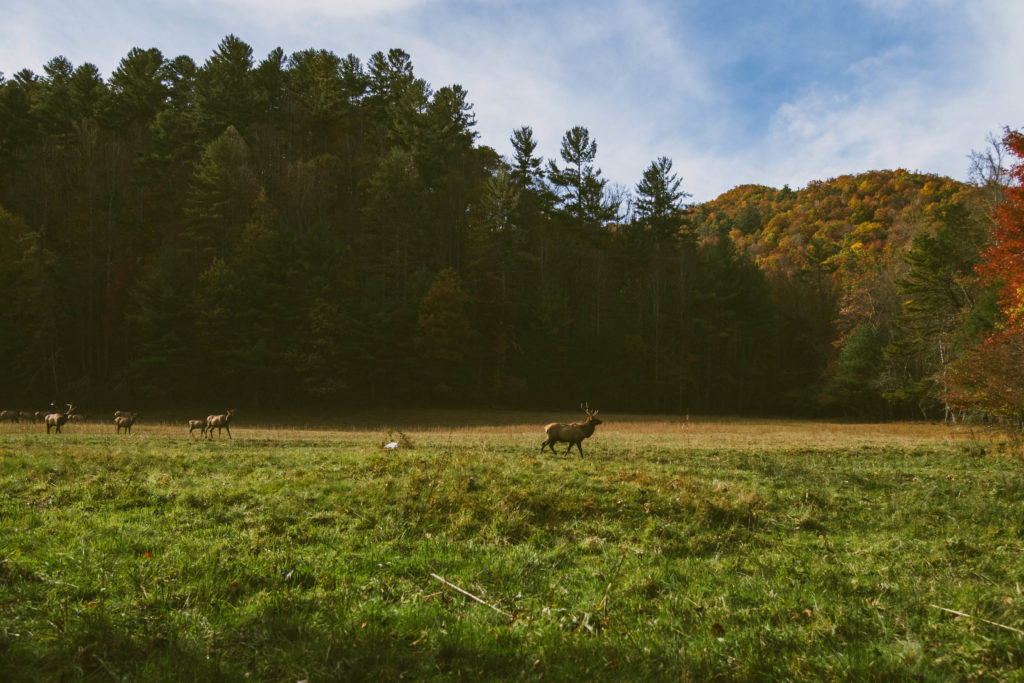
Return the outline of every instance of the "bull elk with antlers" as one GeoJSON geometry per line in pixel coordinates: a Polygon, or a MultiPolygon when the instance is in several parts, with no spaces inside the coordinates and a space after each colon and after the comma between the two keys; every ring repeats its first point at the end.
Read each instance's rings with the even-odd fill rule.
{"type": "Polygon", "coordinates": [[[70,416],[73,412],[74,408],[73,404],[67,404],[67,408],[63,413],[55,412],[45,415],[44,420],[46,427],[47,434],[50,433],[51,427],[55,429],[54,433],[61,433],[61,427],[69,420],[70,416]]]}
{"type": "Polygon", "coordinates": [[[596,418],[597,410],[591,411],[585,402],[581,407],[587,417],[585,421],[572,423],[551,423],[544,428],[548,438],[542,443],[542,453],[546,447],[550,447],[551,451],[555,453],[554,444],[560,442],[568,442],[567,455],[571,450],[574,444],[582,457],[581,441],[593,435],[595,427],[603,422],[596,418]]]}

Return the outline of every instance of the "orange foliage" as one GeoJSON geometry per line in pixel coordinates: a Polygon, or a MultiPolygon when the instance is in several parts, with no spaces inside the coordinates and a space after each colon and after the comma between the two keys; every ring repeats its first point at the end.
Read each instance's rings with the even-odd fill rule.
{"type": "Polygon", "coordinates": [[[1006,316],[1008,328],[1024,331],[1024,132],[1007,130],[1003,140],[1004,145],[1020,160],[1010,169],[1011,185],[1005,189],[1005,201],[996,208],[995,217],[997,227],[993,231],[994,245],[985,253],[984,260],[978,267],[978,272],[991,281],[998,281],[1002,283],[1000,307],[1006,316]]]}
{"type": "MultiPolygon", "coordinates": [[[[779,190],[759,185],[741,185],[694,209],[693,221],[706,241],[727,234],[739,250],[752,256],[761,269],[773,277],[797,277],[811,272],[816,282],[840,292],[841,328],[851,329],[870,316],[878,315],[881,299],[892,299],[891,283],[903,267],[902,258],[918,234],[933,231],[943,220],[950,207],[963,200],[968,189],[964,184],[946,177],[900,170],[874,171],[813,182],[800,191],[779,190]]],[[[899,305],[895,300],[886,304],[888,308],[899,305]]]]}

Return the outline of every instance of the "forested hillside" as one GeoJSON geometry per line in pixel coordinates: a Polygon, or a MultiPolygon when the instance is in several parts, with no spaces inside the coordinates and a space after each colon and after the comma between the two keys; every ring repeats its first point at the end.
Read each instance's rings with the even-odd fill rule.
{"type": "Polygon", "coordinates": [[[6,295],[0,311],[0,402],[13,406],[60,400],[158,406],[215,401],[258,406],[411,403],[554,407],[589,403],[608,412],[634,410],[704,413],[795,413],[889,417],[946,415],[947,368],[998,322],[997,283],[984,287],[974,270],[992,241],[993,209],[1002,196],[998,177],[973,184],[899,170],[840,177],[796,190],[743,185],[704,205],[685,206],[685,186],[666,157],[656,159],[628,194],[607,183],[597,164],[597,143],[582,125],[565,132],[560,159],[540,159],[530,126],[511,131],[512,159],[478,144],[470,95],[458,84],[435,89],[415,75],[410,56],[400,50],[375,53],[367,61],[314,49],[257,60],[246,42],[229,35],[201,65],[185,55],[170,59],[155,49],[133,49],[107,79],[92,65],[53,58],[39,75],[25,69],[0,81],[0,282],[6,295]]]}

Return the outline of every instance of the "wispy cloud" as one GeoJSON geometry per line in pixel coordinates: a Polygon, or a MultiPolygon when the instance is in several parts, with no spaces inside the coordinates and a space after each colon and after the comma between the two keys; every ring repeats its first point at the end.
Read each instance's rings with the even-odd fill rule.
{"type": "Polygon", "coordinates": [[[235,11],[243,11],[247,13],[257,12],[266,20],[282,19],[289,20],[297,15],[336,19],[363,19],[378,16],[388,16],[403,12],[407,12],[434,4],[435,0],[291,0],[284,2],[278,0],[212,0],[213,4],[223,5],[235,11]]]}
{"type": "Polygon", "coordinates": [[[1022,122],[1004,120],[1012,112],[1024,112],[1024,98],[1018,89],[1005,87],[1008,63],[1021,60],[1021,48],[990,34],[995,40],[978,51],[978,36],[984,31],[1002,32],[993,26],[1013,26],[1021,10],[1004,3],[990,3],[985,12],[964,13],[960,45],[951,45],[941,61],[932,53],[916,54],[908,46],[900,46],[850,65],[852,79],[844,91],[826,88],[813,90],[778,107],[758,154],[773,157],[765,182],[803,184],[813,179],[879,168],[903,167],[964,178],[969,150],[982,146],[987,133],[996,132],[1004,125],[1017,126],[1022,122]]]}

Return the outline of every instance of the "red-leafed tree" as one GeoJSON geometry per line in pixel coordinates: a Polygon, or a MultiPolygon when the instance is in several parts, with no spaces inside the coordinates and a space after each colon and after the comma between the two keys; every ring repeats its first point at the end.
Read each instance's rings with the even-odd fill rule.
{"type": "Polygon", "coordinates": [[[993,245],[985,252],[977,270],[989,283],[1000,287],[999,307],[1004,319],[997,329],[980,345],[969,352],[951,367],[950,388],[946,397],[950,404],[966,408],[975,408],[1013,419],[1019,427],[1024,425],[1024,306],[1024,132],[1007,129],[1002,142],[1004,148],[1018,158],[1009,171],[1010,182],[1004,190],[1004,200],[994,211],[993,245]]]}
{"type": "Polygon", "coordinates": [[[1010,170],[1010,185],[1005,189],[1004,200],[995,210],[994,216],[997,226],[993,231],[994,245],[986,252],[984,261],[979,266],[979,272],[991,280],[1001,283],[1000,307],[1006,316],[1006,327],[1024,331],[1024,131],[1007,130],[1002,144],[1019,159],[1010,170]]]}

